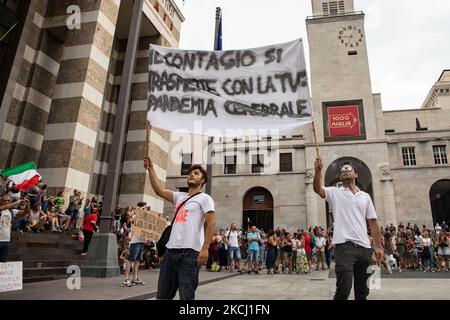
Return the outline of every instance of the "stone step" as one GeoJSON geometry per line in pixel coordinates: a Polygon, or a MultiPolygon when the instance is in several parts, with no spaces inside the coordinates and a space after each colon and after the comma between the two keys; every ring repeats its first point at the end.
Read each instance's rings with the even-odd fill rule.
{"type": "MultiPolygon", "coordinates": [[[[19,248],[11,247],[11,255],[19,255],[25,257],[29,256],[30,257],[34,256],[47,255],[51,254],[55,257],[59,257],[60,255],[73,254],[81,254],[82,250],[82,247],[69,249],[59,248],[53,248],[31,247],[25,247],[19,248]]],[[[29,258],[25,260],[39,260],[37,259],[33,259],[29,258]]]]}
{"type": "Polygon", "coordinates": [[[59,254],[57,255],[49,253],[43,254],[23,254],[11,253],[8,259],[10,262],[17,261],[30,261],[36,260],[45,261],[49,261],[57,259],[57,260],[72,261],[84,261],[85,256],[81,256],[81,251],[80,249],[80,254],[76,253],[69,253],[59,254]]]}
{"type": "Polygon", "coordinates": [[[68,277],[68,275],[49,275],[47,276],[40,276],[23,278],[23,283],[29,283],[47,281],[51,281],[55,280],[64,279],[68,277]]]}
{"type": "Polygon", "coordinates": [[[65,267],[46,267],[42,268],[23,268],[23,279],[28,278],[45,276],[66,275],[67,268],[65,267]]]}
{"type": "Polygon", "coordinates": [[[23,268],[47,268],[66,267],[72,265],[81,265],[81,264],[84,260],[84,259],[81,255],[80,259],[76,260],[29,260],[23,261],[23,268]]]}

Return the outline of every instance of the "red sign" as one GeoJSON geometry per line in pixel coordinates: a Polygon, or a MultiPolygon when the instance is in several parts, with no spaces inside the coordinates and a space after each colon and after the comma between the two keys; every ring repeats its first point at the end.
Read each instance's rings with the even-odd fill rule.
{"type": "Polygon", "coordinates": [[[349,105],[351,106],[327,107],[328,116],[328,120],[329,134],[330,137],[349,136],[360,136],[359,113],[357,105],[349,105]]]}

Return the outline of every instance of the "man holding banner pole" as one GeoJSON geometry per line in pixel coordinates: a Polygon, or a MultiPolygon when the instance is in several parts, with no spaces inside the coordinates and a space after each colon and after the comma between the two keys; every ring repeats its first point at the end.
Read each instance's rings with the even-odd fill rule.
{"type": "Polygon", "coordinates": [[[333,300],[347,300],[350,294],[354,277],[354,288],[355,300],[366,300],[369,293],[368,280],[372,274],[371,264],[372,250],[368,235],[367,225],[369,226],[376,245],[375,255],[378,261],[382,261],[384,254],[382,246],[382,238],[376,212],[370,195],[360,190],[356,185],[357,172],[351,163],[343,163],[339,169],[339,177],[343,183],[343,187],[323,187],[322,182],[322,175],[323,163],[318,153],[315,162],[314,191],[328,202],[334,215],[335,225],[333,236],[333,243],[336,244],[335,252],[336,292],[333,300]]]}
{"type": "Polygon", "coordinates": [[[150,157],[145,157],[144,166],[148,171],[152,187],[157,195],[174,204],[176,215],[173,220],[172,228],[160,270],[158,285],[157,299],[173,299],[179,289],[180,300],[194,300],[197,287],[200,266],[208,261],[208,249],[213,237],[215,228],[215,210],[213,198],[201,191],[208,178],[206,170],[199,165],[194,165],[189,169],[187,181],[189,192],[174,192],[163,187],[157,177],[150,157]],[[205,219],[207,224],[205,233],[204,228],[205,219]]]}

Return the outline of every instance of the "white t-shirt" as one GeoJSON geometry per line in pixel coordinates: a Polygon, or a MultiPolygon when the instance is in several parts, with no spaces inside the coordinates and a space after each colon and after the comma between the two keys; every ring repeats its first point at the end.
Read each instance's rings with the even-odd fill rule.
{"type": "MultiPolygon", "coordinates": [[[[204,242],[204,230],[205,214],[211,211],[215,211],[214,202],[210,195],[203,193],[201,193],[192,198],[178,211],[177,216],[173,223],[169,241],[166,246],[168,249],[185,249],[189,248],[200,252],[204,242]]],[[[173,192],[173,202],[175,205],[175,211],[189,196],[187,193],[181,192],[173,192]]]]}
{"type": "Polygon", "coordinates": [[[239,232],[236,230],[232,231],[227,231],[225,234],[225,235],[229,240],[229,246],[232,247],[239,247],[238,239],[239,235],[239,232]]]}
{"type": "MultiPolygon", "coordinates": [[[[12,218],[10,210],[3,210],[2,212],[1,210],[0,225],[0,242],[9,242],[10,240],[11,230],[11,226],[12,218]]],[[[14,216],[20,210],[13,209],[14,216]]]]}
{"type": "Polygon", "coordinates": [[[326,239],[323,237],[320,237],[316,238],[316,246],[317,250],[319,250],[323,252],[325,249],[326,243],[326,239]]]}
{"type": "Polygon", "coordinates": [[[368,193],[361,191],[359,191],[355,194],[349,189],[342,187],[325,187],[326,200],[329,204],[333,212],[335,227],[333,235],[333,243],[340,244],[350,241],[367,248],[371,248],[369,238],[367,232],[367,219],[376,219],[377,217],[373,203],[368,193]]]}

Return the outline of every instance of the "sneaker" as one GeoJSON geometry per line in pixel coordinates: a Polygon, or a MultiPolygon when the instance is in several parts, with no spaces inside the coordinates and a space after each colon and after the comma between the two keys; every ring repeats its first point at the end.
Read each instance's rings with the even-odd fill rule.
{"type": "Polygon", "coordinates": [[[256,273],[254,274],[259,274],[258,270],[253,271],[256,273]]]}
{"type": "Polygon", "coordinates": [[[137,280],[133,280],[132,283],[134,285],[145,285],[145,282],[144,282],[139,279],[135,279],[137,280]]]}
{"type": "Polygon", "coordinates": [[[250,275],[251,273],[250,269],[247,273],[250,275]]]}
{"type": "Polygon", "coordinates": [[[81,253],[82,256],[86,256],[88,254],[86,253],[81,253]]]}
{"type": "Polygon", "coordinates": [[[122,284],[123,287],[131,287],[132,285],[131,281],[129,279],[125,279],[122,284]]]}

